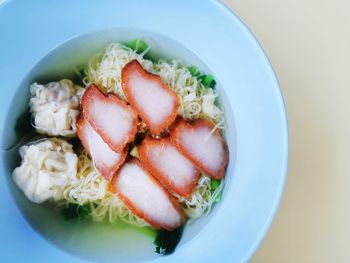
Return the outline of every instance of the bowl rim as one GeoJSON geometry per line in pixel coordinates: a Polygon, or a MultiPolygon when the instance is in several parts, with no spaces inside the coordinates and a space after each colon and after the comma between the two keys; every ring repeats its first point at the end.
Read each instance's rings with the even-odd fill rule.
{"type": "Polygon", "coordinates": [[[251,248],[246,255],[242,260],[242,262],[247,262],[254,254],[261,244],[270,228],[275,218],[282,199],[287,179],[288,171],[289,149],[290,146],[289,135],[288,112],[287,111],[286,102],[276,73],[270,60],[267,55],[262,46],[254,34],[238,15],[231,9],[219,0],[209,0],[218,6],[232,19],[238,21],[241,27],[248,35],[250,35],[262,54],[265,61],[269,66],[271,71],[272,71],[274,83],[277,88],[282,106],[281,110],[283,111],[284,119],[283,117],[284,131],[284,138],[286,146],[284,153],[283,168],[282,175],[282,179],[278,187],[277,196],[274,203],[272,207],[269,215],[265,222],[265,225],[258,236],[257,236],[255,241],[251,248]]]}
{"type": "MultiPolygon", "coordinates": [[[[255,239],[249,250],[246,254],[242,259],[243,262],[247,261],[253,254],[259,246],[271,225],[276,213],[281,200],[287,176],[288,164],[289,141],[288,130],[288,124],[286,107],[282,92],[275,73],[271,64],[261,46],[252,33],[232,10],[228,9],[225,5],[218,0],[208,0],[222,10],[233,22],[233,23],[237,24],[240,28],[256,47],[257,52],[260,53],[261,57],[260,59],[263,59],[265,63],[269,65],[269,70],[271,71],[273,84],[275,88],[275,93],[279,95],[279,99],[281,114],[283,115],[282,122],[284,150],[283,155],[283,159],[282,170],[280,173],[279,181],[276,192],[276,195],[270,208],[269,215],[266,217],[264,225],[260,230],[259,235],[255,239]]],[[[60,42],[53,48],[49,49],[52,51],[65,42],[82,34],[84,34],[87,32],[80,32],[79,34],[71,36],[70,38],[60,42]]],[[[6,7],[6,8],[12,4],[12,1],[5,1],[5,4],[0,6],[0,8],[6,7]]],[[[192,51],[191,47],[188,49],[192,51]]],[[[44,53],[47,54],[51,51],[44,53]]],[[[197,56],[199,55],[194,52],[197,56]]],[[[35,63],[32,67],[34,67],[35,63]]],[[[101,29],[104,30],[105,28],[101,29]]],[[[29,72],[30,70],[26,71],[29,72]]]]}

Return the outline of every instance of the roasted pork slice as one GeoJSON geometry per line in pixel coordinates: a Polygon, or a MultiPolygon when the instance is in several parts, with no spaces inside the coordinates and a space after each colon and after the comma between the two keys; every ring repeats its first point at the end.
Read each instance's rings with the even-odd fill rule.
{"type": "Polygon", "coordinates": [[[154,177],[148,173],[146,169],[137,160],[133,159],[125,163],[115,175],[110,183],[110,187],[132,212],[135,215],[142,218],[156,229],[163,229],[172,230],[183,225],[185,220],[183,211],[179,204],[178,204],[154,177]]]}
{"type": "Polygon", "coordinates": [[[105,95],[96,85],[92,84],[85,92],[82,98],[82,110],[84,117],[95,131],[96,131],[109,146],[113,150],[117,152],[122,151],[127,143],[134,140],[137,129],[137,116],[136,112],[116,95],[111,93],[105,95]]]}
{"type": "Polygon", "coordinates": [[[102,139],[99,135],[81,115],[77,123],[77,134],[83,145],[92,158],[96,168],[102,175],[106,180],[110,180],[114,174],[125,160],[128,150],[124,149],[120,152],[116,152],[111,149],[102,139]]]}
{"type": "Polygon", "coordinates": [[[199,171],[171,142],[169,137],[158,139],[154,139],[147,137],[138,148],[139,156],[144,167],[166,187],[179,195],[186,197],[191,194],[197,182],[200,175],[199,171]]]}
{"type": "Polygon", "coordinates": [[[147,125],[152,133],[158,135],[174,121],[177,115],[177,111],[179,106],[179,101],[177,96],[160,78],[160,76],[146,72],[137,60],[133,60],[122,68],[121,78],[123,91],[130,105],[135,109],[142,119],[147,125]]]}
{"type": "Polygon", "coordinates": [[[172,143],[190,160],[203,172],[209,176],[216,179],[221,179],[224,175],[226,166],[228,162],[228,148],[224,140],[220,134],[219,130],[213,131],[214,126],[208,121],[200,119],[188,122],[180,118],[171,128],[170,134],[172,143]]]}

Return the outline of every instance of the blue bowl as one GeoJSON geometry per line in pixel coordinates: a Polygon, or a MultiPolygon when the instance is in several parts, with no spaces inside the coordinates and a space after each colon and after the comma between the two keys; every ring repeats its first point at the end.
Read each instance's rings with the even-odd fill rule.
{"type": "Polygon", "coordinates": [[[6,249],[3,256],[5,261],[62,262],[78,262],[84,259],[99,261],[158,261],[177,262],[181,260],[201,261],[244,262],[248,260],[261,241],[269,227],[276,211],[283,189],[287,167],[288,151],[288,136],[286,115],[282,96],[272,68],[258,43],[243,24],[219,2],[194,0],[171,2],[158,0],[148,1],[106,1],[102,4],[83,1],[47,3],[43,1],[32,3],[12,0],[0,6],[1,41],[0,46],[0,74],[2,82],[1,110],[2,138],[1,147],[0,214],[1,243],[6,249]],[[230,150],[230,162],[227,170],[226,183],[222,199],[209,216],[186,228],[184,235],[175,253],[162,259],[152,252],[152,238],[127,226],[85,225],[72,225],[54,217],[48,208],[31,204],[12,183],[11,172],[18,158],[14,128],[18,117],[25,109],[28,98],[28,85],[34,81],[55,80],[56,77],[69,75],[66,69],[74,65],[86,63],[90,56],[112,41],[126,41],[140,36],[150,39],[156,55],[170,59],[179,58],[213,74],[218,81],[217,87],[227,122],[226,137],[230,150]]]}

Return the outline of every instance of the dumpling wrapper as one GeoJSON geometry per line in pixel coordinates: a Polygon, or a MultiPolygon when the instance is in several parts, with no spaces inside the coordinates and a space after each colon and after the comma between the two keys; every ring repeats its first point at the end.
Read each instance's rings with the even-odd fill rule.
{"type": "Polygon", "coordinates": [[[118,196],[132,212],[135,215],[143,219],[155,228],[160,229],[174,230],[184,224],[185,220],[183,211],[180,206],[160,184],[154,177],[147,172],[137,160],[133,159],[133,160],[126,162],[114,176],[110,184],[111,191],[115,192],[118,196]]]}
{"type": "Polygon", "coordinates": [[[166,128],[170,126],[176,118],[179,105],[179,101],[177,95],[162,81],[158,75],[152,74],[144,70],[140,63],[136,60],[133,60],[123,67],[121,75],[122,88],[128,101],[141,117],[144,122],[146,123],[152,133],[158,135],[166,128]]]}
{"type": "Polygon", "coordinates": [[[214,179],[221,179],[225,173],[225,168],[228,162],[228,148],[225,141],[220,134],[219,130],[215,130],[212,134],[210,134],[214,127],[210,122],[202,119],[195,120],[190,122],[187,122],[180,118],[171,128],[170,134],[171,136],[171,140],[177,148],[203,172],[214,179]]]}
{"type": "Polygon", "coordinates": [[[164,186],[178,194],[185,197],[191,194],[197,183],[200,173],[198,169],[171,143],[170,138],[162,138],[158,140],[147,137],[138,148],[138,153],[144,167],[164,185],[164,186]]]}
{"type": "Polygon", "coordinates": [[[26,145],[21,146],[19,150],[22,160],[21,165],[14,169],[12,176],[15,183],[24,193],[29,200],[35,203],[42,203],[51,199],[56,201],[64,199],[63,193],[66,185],[72,181],[76,180],[77,170],[78,158],[74,152],[72,145],[63,140],[55,138],[51,138],[49,139],[45,139],[26,145]]]}
{"type": "Polygon", "coordinates": [[[113,151],[118,152],[122,151],[127,143],[134,140],[137,129],[137,114],[123,101],[119,99],[117,95],[110,93],[106,95],[100,91],[96,85],[92,84],[85,92],[82,98],[82,109],[84,117],[91,126],[109,146],[113,151]]]}
{"type": "Polygon", "coordinates": [[[78,121],[77,126],[77,132],[78,136],[82,143],[84,147],[91,156],[93,160],[94,164],[96,168],[102,175],[106,180],[110,180],[114,174],[124,162],[128,151],[124,149],[120,152],[116,152],[112,150],[109,146],[93,128],[89,124],[84,118],[85,117],[81,116],[78,121]]]}
{"type": "Polygon", "coordinates": [[[42,134],[47,134],[51,136],[57,136],[72,137],[76,135],[76,122],[80,112],[80,100],[85,90],[68,79],[63,79],[59,81],[48,83],[43,85],[36,83],[31,84],[30,88],[31,98],[29,104],[34,121],[36,131],[42,134]]]}

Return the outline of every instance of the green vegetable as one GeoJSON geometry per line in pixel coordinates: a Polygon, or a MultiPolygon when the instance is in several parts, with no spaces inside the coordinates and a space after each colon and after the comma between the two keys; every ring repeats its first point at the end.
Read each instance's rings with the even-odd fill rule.
{"type": "Polygon", "coordinates": [[[160,230],[159,231],[154,242],[156,246],[156,250],[155,252],[162,255],[167,255],[173,253],[175,249],[181,238],[183,231],[183,226],[172,231],[162,230],[164,229],[160,230]]]}
{"type": "Polygon", "coordinates": [[[137,147],[133,147],[129,154],[134,157],[139,158],[138,150],[137,147]]]}
{"type": "Polygon", "coordinates": [[[211,180],[211,191],[213,192],[219,187],[221,182],[220,180],[212,179],[211,180]]]}
{"type": "Polygon", "coordinates": [[[68,206],[61,209],[61,213],[65,219],[65,220],[69,220],[77,218],[83,219],[87,217],[91,212],[91,208],[89,204],[83,205],[74,204],[70,203],[68,206]]]}
{"type": "Polygon", "coordinates": [[[191,66],[187,69],[190,71],[191,75],[195,77],[200,75],[200,72],[198,68],[192,65],[193,66],[191,66]]]}
{"type": "Polygon", "coordinates": [[[201,79],[203,85],[211,88],[214,88],[216,84],[216,82],[213,76],[209,74],[208,75],[204,75],[198,78],[201,79]]]}
{"type": "Polygon", "coordinates": [[[77,85],[83,86],[83,87],[85,86],[83,80],[86,75],[86,67],[83,66],[73,67],[74,74],[71,78],[72,82],[77,85]]]}
{"type": "Polygon", "coordinates": [[[28,106],[26,108],[17,118],[14,129],[15,131],[16,136],[18,139],[19,140],[23,138],[26,135],[35,131],[35,130],[31,123],[31,114],[28,106]]]}
{"type": "MultiPolygon", "coordinates": [[[[212,179],[211,180],[211,193],[213,194],[216,189],[220,186],[221,182],[220,180],[212,179]]],[[[221,199],[221,194],[223,193],[219,192],[214,201],[216,203],[220,201],[221,199]]]]}
{"type": "Polygon", "coordinates": [[[201,74],[201,73],[198,68],[192,65],[188,69],[191,74],[193,77],[197,77],[201,82],[204,86],[212,88],[214,88],[216,84],[216,82],[213,76],[209,74],[201,74]]]}
{"type": "Polygon", "coordinates": [[[147,43],[140,39],[136,39],[132,40],[129,44],[126,45],[135,51],[139,54],[145,51],[148,47],[147,43]]]}
{"type": "Polygon", "coordinates": [[[221,201],[222,192],[220,192],[216,197],[214,201],[216,203],[217,203],[221,201]]]}
{"type": "Polygon", "coordinates": [[[73,150],[76,154],[80,154],[83,150],[84,149],[79,138],[75,137],[68,139],[68,142],[73,146],[73,150]]]}

